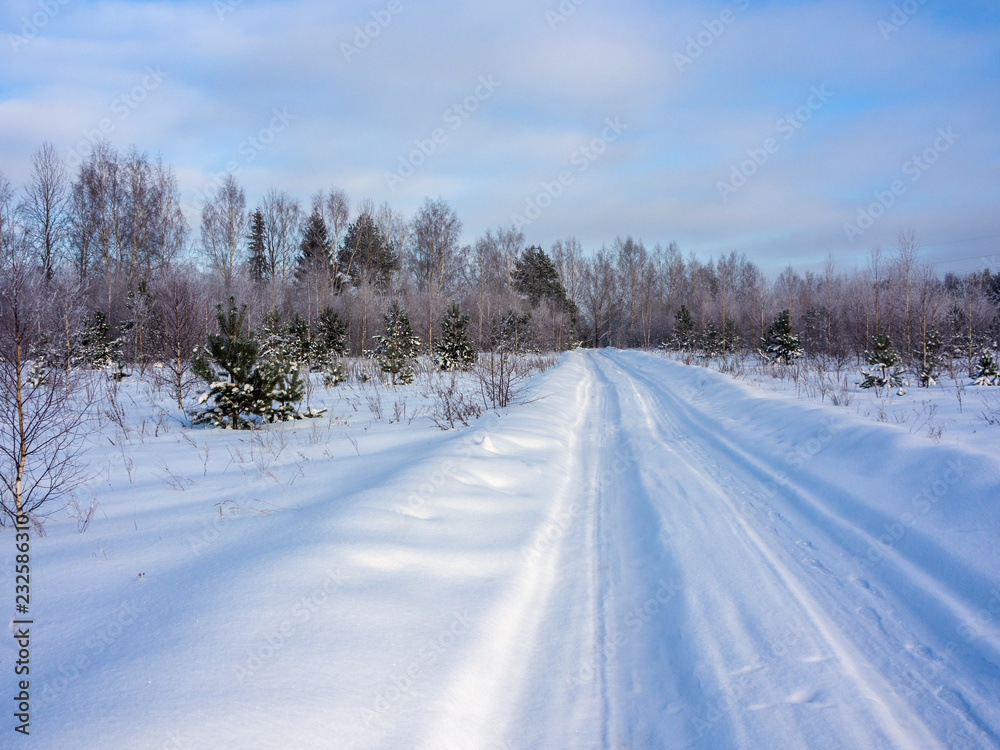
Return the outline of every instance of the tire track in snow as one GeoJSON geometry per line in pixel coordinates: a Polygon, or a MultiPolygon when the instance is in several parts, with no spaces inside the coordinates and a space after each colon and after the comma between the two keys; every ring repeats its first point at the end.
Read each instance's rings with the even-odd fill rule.
{"type": "MultiPolygon", "coordinates": [[[[480,617],[477,626],[478,643],[475,648],[447,679],[447,686],[441,693],[446,696],[456,696],[461,705],[435,717],[417,746],[429,750],[466,750],[470,748],[505,748],[505,728],[517,723],[518,717],[512,715],[513,707],[530,673],[529,664],[533,644],[548,602],[557,584],[561,551],[566,542],[565,535],[541,554],[524,561],[515,577],[489,613],[480,617]]],[[[566,515],[574,499],[574,480],[581,453],[580,441],[589,412],[581,408],[570,429],[572,437],[567,452],[567,479],[551,503],[545,520],[531,536],[536,539],[551,519],[566,515]]],[[[582,404],[589,400],[593,382],[589,375],[577,384],[575,403],[582,404]]]]}
{"type": "MultiPolygon", "coordinates": [[[[980,660],[984,655],[996,674],[1000,659],[997,643],[985,633],[976,651],[959,646],[962,625],[974,620],[974,607],[949,588],[961,582],[960,592],[973,588],[974,574],[962,570],[945,554],[932,557],[939,576],[947,575],[949,581],[931,575],[924,560],[920,566],[896,548],[888,549],[880,562],[879,579],[884,594],[864,580],[860,598],[843,592],[842,579],[854,580],[853,568],[832,579],[842,590],[837,594],[825,583],[812,591],[824,600],[820,610],[835,623],[857,625],[859,614],[868,617],[869,636],[862,644],[873,669],[885,671],[877,678],[892,694],[905,693],[912,698],[914,682],[923,694],[923,704],[908,711],[911,716],[920,715],[925,721],[932,709],[938,736],[962,736],[967,746],[977,736],[981,747],[997,747],[997,733],[975,705],[990,706],[990,692],[966,675],[982,669],[980,660]],[[918,635],[895,622],[893,607],[909,611],[911,620],[924,629],[935,623],[937,629],[918,635]],[[921,644],[928,636],[936,645],[937,654],[921,644]],[[956,659],[963,668],[956,671],[948,662],[956,659]]],[[[719,430],[709,428],[718,421],[700,416],[699,412],[651,379],[651,375],[636,366],[629,371],[644,384],[659,411],[681,421],[652,426],[665,438],[669,435],[684,444],[698,463],[742,495],[756,494],[737,474],[766,486],[768,478],[784,473],[740,446],[719,430]],[[729,455],[728,470],[721,468],[717,457],[729,455]]],[[[790,498],[782,510],[795,513],[813,536],[827,539],[831,547],[855,559],[877,540],[819,497],[836,498],[849,509],[859,505],[854,499],[843,497],[843,491],[807,474],[783,479],[783,494],[790,498]]],[[[783,552],[793,557],[783,565],[786,570],[803,562],[785,545],[783,552]]],[[[788,518],[779,515],[787,531],[801,535],[788,518]]],[[[734,516],[745,524],[748,518],[734,507],[734,516]]],[[[832,576],[836,574],[820,563],[818,569],[832,576]]],[[[836,569],[836,558],[826,562],[836,569]]]]}
{"type": "Polygon", "coordinates": [[[690,438],[669,418],[680,407],[676,398],[665,388],[612,357],[601,355],[601,361],[618,373],[618,380],[627,382],[641,408],[647,427],[654,436],[659,435],[662,440],[671,442],[687,455],[687,465],[707,483],[719,489],[715,495],[724,502],[742,537],[747,540],[766,567],[778,578],[797,608],[801,610],[850,678],[867,698],[882,729],[898,748],[939,746],[936,740],[929,734],[920,720],[895,694],[890,685],[877,673],[870,669],[847,637],[836,629],[812,595],[774,553],[769,546],[749,524],[732,501],[731,490],[720,484],[720,476],[726,473],[719,466],[733,460],[742,461],[745,457],[742,452],[732,447],[730,456],[723,454],[711,458],[691,447],[690,438]]]}

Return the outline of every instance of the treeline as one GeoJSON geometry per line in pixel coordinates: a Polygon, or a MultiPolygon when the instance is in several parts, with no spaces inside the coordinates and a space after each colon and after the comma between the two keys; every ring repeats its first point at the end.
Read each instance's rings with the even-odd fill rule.
{"type": "Polygon", "coordinates": [[[574,237],[556,242],[547,250],[533,245],[519,226],[489,230],[470,245],[461,245],[462,222],[446,201],[428,199],[412,218],[366,199],[354,205],[344,191],[334,188],[317,192],[306,202],[275,188],[253,207],[234,176],[224,178],[202,208],[200,226],[191,228],[183,215],[177,179],[172,167],[133,148],[123,152],[101,142],[72,175],[49,143],[35,152],[29,181],[17,190],[0,171],[0,253],[26,253],[40,279],[35,348],[63,349],[65,366],[83,350],[144,374],[153,364],[172,370],[174,379],[187,377],[192,351],[217,329],[216,306],[232,297],[247,306],[247,329],[260,332],[282,320],[311,339],[330,326],[334,316],[345,331],[344,350],[356,355],[373,351],[386,311],[394,301],[407,311],[425,351],[432,351],[446,312],[453,303],[470,316],[468,331],[478,349],[488,351],[505,316],[517,315],[532,349],[561,350],[574,346],[667,347],[725,355],[755,350],[783,310],[808,354],[859,359],[878,333],[889,337],[907,366],[917,372],[931,356],[965,364],[971,375],[982,350],[997,347],[1000,274],[940,275],[919,260],[914,234],[901,234],[894,248],[871,250],[864,270],[838,269],[832,258],[822,272],[800,274],[790,266],[772,281],[742,253],[707,261],[683,254],[675,243],[651,247],[628,235],[586,255],[574,237]]]}

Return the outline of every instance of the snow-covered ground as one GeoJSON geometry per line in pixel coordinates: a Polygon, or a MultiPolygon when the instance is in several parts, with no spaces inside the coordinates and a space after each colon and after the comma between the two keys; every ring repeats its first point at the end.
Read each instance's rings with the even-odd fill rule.
{"type": "Polygon", "coordinates": [[[937,442],[995,452],[1000,446],[1000,387],[975,386],[973,379],[960,373],[963,363],[955,362],[955,371],[941,373],[930,387],[921,387],[912,373],[907,374],[907,385],[902,389],[865,390],[859,387],[863,366],[854,361],[826,362],[813,358],[789,367],[762,364],[759,357],[749,354],[736,358],[706,358],[671,352],[657,352],[661,356],[732,375],[736,379],[768,391],[794,395],[806,401],[836,405],[877,421],[897,425],[914,434],[922,435],[937,442]]]}
{"type": "MultiPolygon", "coordinates": [[[[248,433],[188,428],[141,410],[128,415],[129,436],[111,425],[92,449],[98,510],[85,532],[64,512],[48,521],[48,536],[32,541],[32,736],[20,745],[49,748],[379,748],[459,749],[740,747],[831,748],[1000,747],[1000,427],[957,418],[939,440],[888,419],[879,424],[855,404],[846,409],[641,352],[574,351],[533,381],[534,402],[483,417],[465,430],[439,431],[423,413],[419,387],[363,393],[343,386],[315,398],[330,408],[324,418],[248,433]]],[[[5,587],[13,591],[13,541],[8,529],[0,556],[5,587]]],[[[4,685],[12,685],[14,645],[0,640],[4,685]]],[[[9,727],[0,746],[14,746],[9,727]]]]}

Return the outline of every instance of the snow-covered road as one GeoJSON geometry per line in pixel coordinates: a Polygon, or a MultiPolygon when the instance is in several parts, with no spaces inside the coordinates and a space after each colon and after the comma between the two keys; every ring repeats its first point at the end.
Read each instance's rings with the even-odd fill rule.
{"type": "MultiPolygon", "coordinates": [[[[427,721],[420,747],[602,748],[719,747],[975,747],[996,745],[998,681],[996,638],[965,638],[962,624],[975,622],[977,606],[990,599],[990,579],[954,560],[933,539],[933,525],[912,523],[897,545],[879,544],[878,536],[892,529],[894,507],[921,494],[919,480],[870,476],[870,465],[852,459],[851,438],[836,420],[803,413],[802,404],[769,404],[756,416],[750,403],[698,395],[698,381],[670,377],[681,367],[635,353],[576,354],[549,386],[572,396],[559,464],[565,473],[547,498],[547,522],[522,550],[524,561],[481,625],[481,639],[457,665],[449,689],[463,698],[427,721]],[[910,558],[905,534],[921,535],[910,558]]],[[[932,456],[949,449],[919,446],[912,461],[932,489],[939,474],[953,501],[962,501],[961,474],[977,470],[965,456],[932,456]]],[[[878,463],[894,464],[892,439],[879,446],[877,429],[865,451],[885,451],[878,463]]],[[[530,452],[514,432],[497,452],[507,456],[530,452]]]]}
{"type": "MultiPolygon", "coordinates": [[[[334,462],[324,478],[312,462],[296,489],[299,510],[233,521],[196,565],[183,558],[141,584],[139,622],[113,644],[115,656],[85,673],[38,721],[52,742],[84,737],[71,747],[288,748],[397,748],[491,750],[705,747],[862,748],[1000,748],[1000,459],[940,444],[837,410],[755,390],[723,376],[643,353],[610,351],[570,353],[535,384],[539,400],[459,433],[404,440],[374,456],[334,462]],[[184,608],[166,618],[162,603],[184,591],[184,608]]],[[[191,536],[177,526],[154,560],[165,561],[191,536]]]]}

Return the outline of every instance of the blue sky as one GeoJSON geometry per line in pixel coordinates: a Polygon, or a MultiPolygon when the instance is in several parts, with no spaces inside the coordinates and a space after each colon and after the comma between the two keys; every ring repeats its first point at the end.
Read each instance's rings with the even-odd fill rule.
{"type": "Polygon", "coordinates": [[[995,2],[891,1],[789,2],[750,0],[675,3],[593,0],[486,3],[381,1],[346,4],[304,0],[201,0],[197,2],[88,2],[84,0],[0,1],[0,168],[18,183],[26,178],[32,151],[47,139],[72,163],[102,131],[116,146],[136,145],[176,166],[189,218],[196,227],[198,202],[220,174],[235,169],[252,203],[274,186],[306,200],[317,188],[343,187],[355,203],[366,197],[410,213],[428,196],[448,199],[463,220],[467,242],[488,228],[522,221],[528,241],[546,246],[572,233],[591,251],[625,233],[650,244],[674,242],[704,258],[732,250],[743,251],[767,269],[817,267],[831,252],[842,269],[852,268],[872,245],[891,247],[898,231],[913,229],[924,244],[923,258],[955,272],[1000,263],[1000,8],[995,2]]]}

